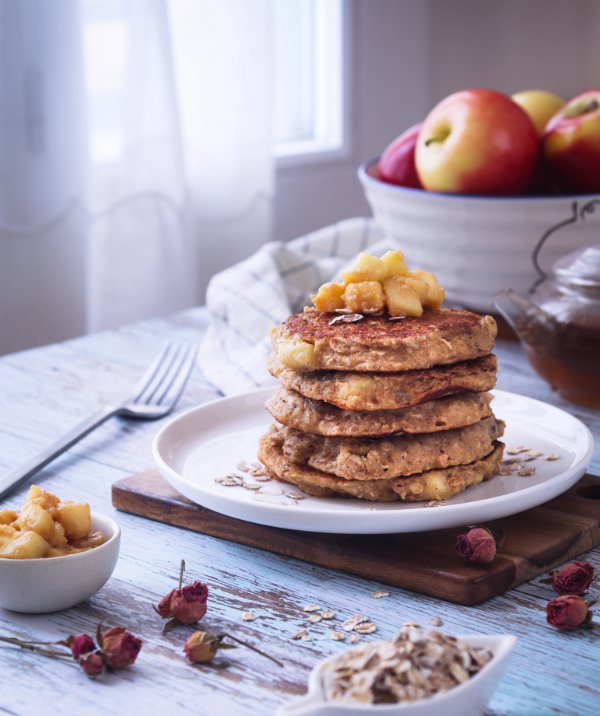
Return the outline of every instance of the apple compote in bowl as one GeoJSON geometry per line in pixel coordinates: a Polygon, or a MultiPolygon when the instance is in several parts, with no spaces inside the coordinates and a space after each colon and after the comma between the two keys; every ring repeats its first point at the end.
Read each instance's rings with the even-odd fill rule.
{"type": "Polygon", "coordinates": [[[362,164],[357,172],[375,220],[388,237],[396,241],[400,249],[410,255],[415,264],[436,275],[446,290],[446,303],[486,312],[492,308],[491,297],[508,288],[525,293],[539,277],[533,262],[533,256],[540,241],[546,236],[539,258],[540,267],[545,270],[566,253],[597,242],[600,229],[600,194],[533,196],[484,196],[439,193],[394,185],[380,180],[378,174],[378,157],[362,164]]]}
{"type": "Polygon", "coordinates": [[[70,608],[94,595],[110,578],[118,559],[120,540],[120,528],[112,518],[92,512],[88,503],[64,500],[36,485],[32,485],[20,510],[0,509],[0,607],[22,613],[48,613],[70,608]]]}

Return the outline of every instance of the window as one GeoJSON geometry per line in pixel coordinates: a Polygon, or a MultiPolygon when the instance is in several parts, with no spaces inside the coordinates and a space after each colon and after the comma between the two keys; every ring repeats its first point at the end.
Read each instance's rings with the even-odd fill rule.
{"type": "MultiPolygon", "coordinates": [[[[279,162],[294,163],[343,156],[348,148],[348,134],[346,122],[347,89],[345,85],[345,63],[348,14],[345,10],[345,0],[270,0],[273,50],[273,153],[279,162]]],[[[125,0],[85,0],[84,48],[92,143],[92,160],[108,164],[119,160],[123,150],[121,137],[114,124],[119,118],[124,94],[127,90],[129,47],[128,23],[139,20],[136,14],[137,4],[127,5],[125,0]]]]}
{"type": "Polygon", "coordinates": [[[338,156],[344,153],[347,145],[347,133],[345,123],[345,110],[346,95],[344,77],[344,33],[345,17],[343,0],[272,0],[274,60],[274,154],[279,159],[289,160],[306,159],[318,153],[320,159],[327,155],[338,156]]]}

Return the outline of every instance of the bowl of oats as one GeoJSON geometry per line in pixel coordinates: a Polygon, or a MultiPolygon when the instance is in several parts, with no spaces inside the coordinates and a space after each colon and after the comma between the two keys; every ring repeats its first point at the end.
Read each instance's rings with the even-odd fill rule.
{"type": "Polygon", "coordinates": [[[281,706],[277,716],[352,716],[371,711],[391,716],[474,716],[483,712],[506,668],[517,641],[516,637],[507,635],[449,636],[433,629],[426,630],[415,624],[406,624],[394,639],[367,644],[341,652],[320,662],[310,674],[307,694],[303,699],[281,706]]]}

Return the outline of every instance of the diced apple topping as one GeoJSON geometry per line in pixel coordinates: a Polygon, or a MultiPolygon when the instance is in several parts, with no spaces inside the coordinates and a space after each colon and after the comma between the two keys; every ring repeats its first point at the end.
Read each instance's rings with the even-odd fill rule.
{"type": "Polygon", "coordinates": [[[408,270],[403,253],[397,250],[389,251],[380,258],[366,253],[360,253],[355,263],[342,274],[342,281],[323,284],[312,298],[315,308],[322,312],[333,312],[345,309],[355,313],[366,314],[382,314],[386,309],[391,317],[421,316],[424,308],[435,309],[440,307],[445,297],[445,291],[432,273],[420,270],[408,270]]]}

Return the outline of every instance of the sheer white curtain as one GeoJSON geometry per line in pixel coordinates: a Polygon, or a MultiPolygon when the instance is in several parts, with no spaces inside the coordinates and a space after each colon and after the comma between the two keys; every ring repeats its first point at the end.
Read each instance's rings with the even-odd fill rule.
{"type": "Polygon", "coordinates": [[[164,313],[199,303],[209,275],[249,254],[270,237],[272,179],[269,0],[55,0],[51,2],[0,0],[0,353],[164,313]]]}

